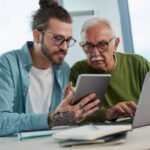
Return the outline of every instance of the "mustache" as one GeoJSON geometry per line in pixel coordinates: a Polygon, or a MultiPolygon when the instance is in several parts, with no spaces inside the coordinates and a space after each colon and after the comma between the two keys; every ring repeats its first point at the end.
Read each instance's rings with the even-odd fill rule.
{"type": "Polygon", "coordinates": [[[100,57],[93,57],[92,56],[91,61],[97,61],[104,60],[104,58],[99,56],[100,57]]]}

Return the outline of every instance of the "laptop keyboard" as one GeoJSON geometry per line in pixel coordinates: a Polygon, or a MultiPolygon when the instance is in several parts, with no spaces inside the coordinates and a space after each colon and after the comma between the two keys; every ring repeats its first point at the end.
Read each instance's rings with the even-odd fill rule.
{"type": "Polygon", "coordinates": [[[115,121],[116,122],[107,121],[103,123],[93,123],[91,124],[100,125],[128,125],[133,123],[133,118],[127,118],[127,119],[115,121]]]}

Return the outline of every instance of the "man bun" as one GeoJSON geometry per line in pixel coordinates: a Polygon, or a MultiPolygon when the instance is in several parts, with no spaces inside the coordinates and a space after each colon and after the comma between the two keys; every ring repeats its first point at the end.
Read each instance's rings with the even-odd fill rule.
{"type": "Polygon", "coordinates": [[[57,0],[40,0],[39,3],[41,9],[45,9],[50,7],[54,7],[58,6],[58,4],[57,0]]]}

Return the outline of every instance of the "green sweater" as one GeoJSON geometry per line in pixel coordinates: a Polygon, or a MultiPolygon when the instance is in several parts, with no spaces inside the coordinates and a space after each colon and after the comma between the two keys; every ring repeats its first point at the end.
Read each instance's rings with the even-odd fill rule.
{"type": "Polygon", "coordinates": [[[128,101],[134,101],[137,105],[143,83],[146,74],[150,69],[150,63],[145,59],[141,56],[134,54],[125,54],[117,52],[116,55],[117,59],[117,63],[115,68],[111,71],[108,71],[96,70],[89,66],[87,60],[82,60],[74,64],[72,68],[71,67],[71,72],[70,79],[73,83],[75,85],[79,74],[110,74],[113,76],[112,77],[107,90],[103,101],[101,107],[99,114],[95,117],[91,117],[87,120],[89,121],[98,122],[104,121],[106,120],[105,111],[107,107],[113,106],[119,102],[128,101]]]}

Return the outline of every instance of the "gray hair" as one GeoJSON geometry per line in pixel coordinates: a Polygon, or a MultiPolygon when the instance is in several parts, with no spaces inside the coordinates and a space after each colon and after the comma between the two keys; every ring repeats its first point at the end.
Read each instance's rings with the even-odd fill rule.
{"type": "Polygon", "coordinates": [[[81,36],[80,39],[81,37],[80,41],[82,38],[82,36],[88,28],[93,26],[94,25],[102,23],[106,24],[107,27],[108,25],[108,29],[109,27],[112,31],[114,35],[115,34],[114,31],[113,27],[110,21],[104,18],[96,17],[92,18],[91,18],[85,22],[81,28],[80,35],[81,36]]]}

